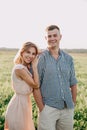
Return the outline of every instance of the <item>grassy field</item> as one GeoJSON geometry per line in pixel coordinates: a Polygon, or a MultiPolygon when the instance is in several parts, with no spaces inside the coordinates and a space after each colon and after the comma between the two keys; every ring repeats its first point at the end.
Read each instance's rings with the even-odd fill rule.
{"type": "Polygon", "coordinates": [[[81,53],[83,54],[79,53],[81,54],[77,53],[79,54],[70,54],[73,56],[75,64],[76,75],[78,80],[78,88],[77,103],[76,108],[82,109],[81,108],[87,107],[87,53],[81,53]]]}
{"type": "MultiPolygon", "coordinates": [[[[76,73],[76,74],[78,81],[78,88],[77,101],[75,109],[74,124],[74,130],[87,130],[87,53],[70,53],[70,56],[71,54],[74,60],[76,73]]],[[[3,130],[4,118],[6,108],[9,101],[13,94],[13,90],[11,88],[11,72],[13,65],[13,59],[17,51],[15,50],[11,50],[7,51],[9,50],[1,51],[0,49],[0,130],[3,130]]],[[[35,125],[37,128],[37,108],[35,103],[33,99],[32,98],[33,104],[33,116],[35,125]]]]}

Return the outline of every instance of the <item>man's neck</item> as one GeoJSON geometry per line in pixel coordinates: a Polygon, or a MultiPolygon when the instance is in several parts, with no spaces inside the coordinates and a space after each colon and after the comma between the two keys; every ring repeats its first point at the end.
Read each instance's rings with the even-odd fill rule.
{"type": "Polygon", "coordinates": [[[59,57],[59,50],[61,49],[57,48],[48,48],[48,49],[53,57],[56,59],[59,57]]]}

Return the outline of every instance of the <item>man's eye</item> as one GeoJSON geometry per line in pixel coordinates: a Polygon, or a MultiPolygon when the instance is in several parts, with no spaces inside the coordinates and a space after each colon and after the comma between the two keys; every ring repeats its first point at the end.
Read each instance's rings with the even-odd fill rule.
{"type": "Polygon", "coordinates": [[[52,36],[57,37],[56,33],[55,35],[52,36]]]}
{"type": "Polygon", "coordinates": [[[51,35],[48,35],[48,38],[51,38],[51,35]]]}

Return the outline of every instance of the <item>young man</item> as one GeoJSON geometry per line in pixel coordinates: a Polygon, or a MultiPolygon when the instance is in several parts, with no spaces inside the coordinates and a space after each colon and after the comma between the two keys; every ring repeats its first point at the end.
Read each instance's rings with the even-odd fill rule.
{"type": "Polygon", "coordinates": [[[60,41],[62,37],[59,27],[55,25],[51,25],[46,28],[46,34],[45,38],[46,38],[48,44],[48,48],[41,54],[39,59],[38,68],[40,83],[40,89],[36,90],[34,90],[33,94],[40,111],[39,116],[39,130],[73,130],[73,120],[74,110],[74,106],[76,102],[77,86],[77,80],[75,76],[75,73],[73,61],[72,57],[60,49],[60,41]]]}

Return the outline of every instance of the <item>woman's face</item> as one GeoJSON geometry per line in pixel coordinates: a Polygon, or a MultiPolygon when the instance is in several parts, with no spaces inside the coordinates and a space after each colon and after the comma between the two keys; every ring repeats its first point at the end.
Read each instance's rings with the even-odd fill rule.
{"type": "Polygon", "coordinates": [[[28,51],[24,51],[22,54],[23,62],[27,64],[28,64],[33,61],[36,56],[36,49],[33,47],[31,47],[26,50],[28,51]]]}

